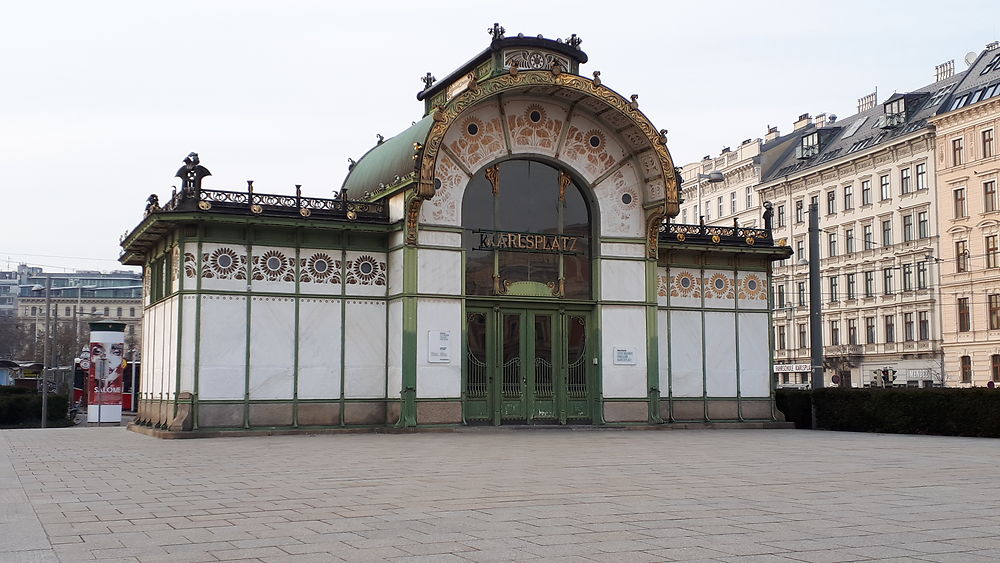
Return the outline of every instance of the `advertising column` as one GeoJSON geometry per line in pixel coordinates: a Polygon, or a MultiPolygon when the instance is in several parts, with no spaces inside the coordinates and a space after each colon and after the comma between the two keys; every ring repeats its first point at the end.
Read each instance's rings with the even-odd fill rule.
{"type": "Polygon", "coordinates": [[[88,422],[121,422],[124,363],[124,336],[125,324],[116,322],[92,322],[90,326],[90,364],[88,378],[88,422]]]}

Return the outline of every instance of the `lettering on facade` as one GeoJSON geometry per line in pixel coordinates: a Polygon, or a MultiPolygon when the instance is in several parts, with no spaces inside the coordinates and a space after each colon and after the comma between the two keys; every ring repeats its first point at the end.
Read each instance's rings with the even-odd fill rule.
{"type": "Polygon", "coordinates": [[[581,237],[555,234],[541,234],[500,231],[478,230],[479,243],[475,250],[495,250],[526,251],[568,254],[576,254],[577,246],[581,237]]]}

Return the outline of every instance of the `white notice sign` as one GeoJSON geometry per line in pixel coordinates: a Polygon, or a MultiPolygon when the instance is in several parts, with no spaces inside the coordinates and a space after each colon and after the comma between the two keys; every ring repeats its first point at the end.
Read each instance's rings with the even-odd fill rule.
{"type": "Polygon", "coordinates": [[[636,365],[635,348],[618,347],[613,347],[613,363],[616,365],[636,365]]]}
{"type": "Polygon", "coordinates": [[[428,331],[428,351],[427,355],[429,363],[450,363],[450,331],[428,331]]]}

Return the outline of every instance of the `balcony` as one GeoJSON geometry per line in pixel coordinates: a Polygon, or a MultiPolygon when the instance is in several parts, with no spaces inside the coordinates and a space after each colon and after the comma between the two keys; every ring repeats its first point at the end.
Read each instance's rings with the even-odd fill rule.
{"type": "Polygon", "coordinates": [[[697,244],[707,244],[733,246],[760,246],[771,247],[775,246],[771,231],[766,229],[732,226],[728,227],[722,226],[664,223],[659,226],[658,240],[660,244],[676,244],[680,243],[697,244]]]}

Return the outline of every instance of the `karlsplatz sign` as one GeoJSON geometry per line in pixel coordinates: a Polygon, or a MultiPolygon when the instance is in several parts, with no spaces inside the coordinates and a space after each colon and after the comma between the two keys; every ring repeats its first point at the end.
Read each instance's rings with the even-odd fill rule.
{"type": "Polygon", "coordinates": [[[550,253],[575,254],[578,245],[582,237],[554,234],[525,233],[504,231],[479,230],[475,233],[479,236],[479,243],[475,250],[495,250],[541,252],[550,253]]]}

